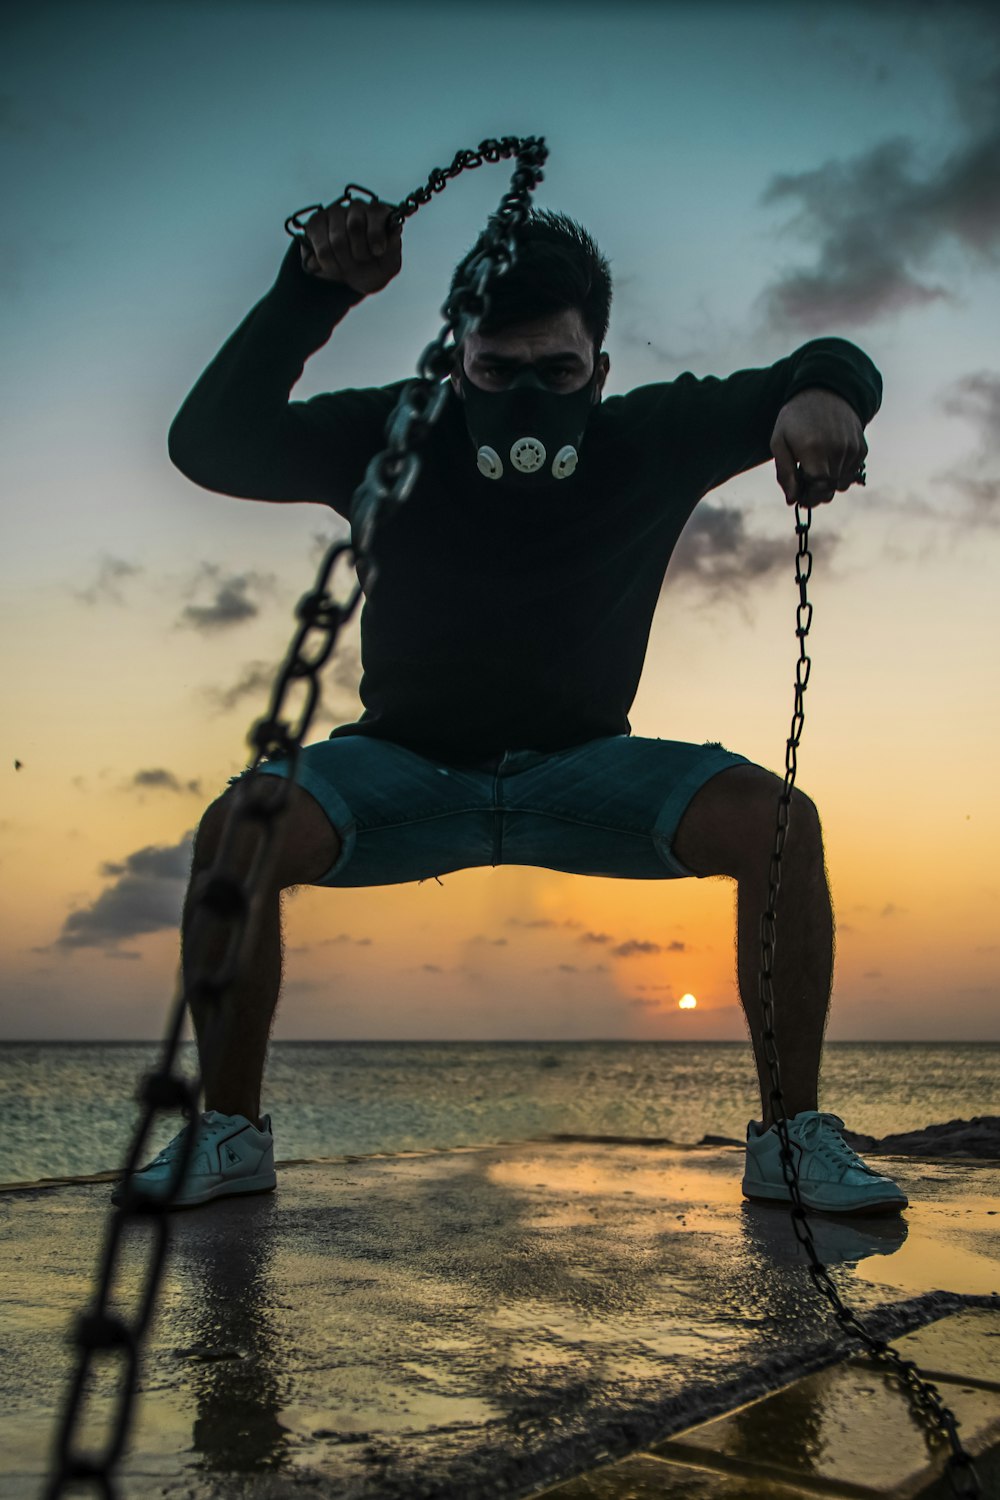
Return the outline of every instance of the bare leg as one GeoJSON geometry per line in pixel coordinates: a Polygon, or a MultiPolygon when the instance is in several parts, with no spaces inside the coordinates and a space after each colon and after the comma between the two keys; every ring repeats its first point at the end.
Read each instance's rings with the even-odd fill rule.
{"type": "MultiPolygon", "coordinates": [[[[196,901],[216,855],[232,796],[228,792],[207,810],[196,839],[193,868],[182,920],[182,967],[198,1049],[205,1096],[203,1108],[244,1115],[255,1125],[259,1124],[260,1095],[268,1041],[279,995],[282,973],[281,892],[290,885],[316,883],[334,865],[340,850],[340,839],[315,800],[299,786],[293,786],[267,880],[262,888],[256,928],[237,979],[221,1005],[192,990],[191,979],[199,969],[212,969],[222,957],[228,940],[228,928],[196,901]]],[[[236,864],[248,869],[256,847],[251,835],[237,851],[236,864]]]]}
{"type": "MultiPolygon", "coordinates": [[[[818,1084],[823,1041],[831,994],[833,951],[833,918],[821,846],[804,830],[795,838],[791,819],[781,863],[781,886],[776,904],[775,943],[772,981],[774,1045],[778,1056],[784,1112],[789,1118],[801,1110],[818,1108],[818,1084]]],[[[741,999],[751,1035],[760,1086],[764,1128],[775,1122],[770,1096],[772,1085],[765,1049],[763,1007],[759,999],[760,946],[760,918],[767,901],[770,848],[756,878],[745,878],[737,884],[738,978],[741,999]]],[[[803,809],[793,807],[792,814],[799,813],[801,824],[803,809]]]]}
{"type": "Polygon", "coordinates": [[[197,1041],[204,1088],[204,1107],[228,1114],[243,1113],[255,1126],[259,1124],[260,1093],[270,1030],[279,995],[282,968],[281,893],[270,889],[262,903],[256,935],[243,975],[227,997],[225,1009],[203,997],[197,998],[190,990],[191,975],[198,965],[213,965],[222,955],[226,939],[220,924],[210,919],[204,924],[205,940],[200,945],[188,941],[193,900],[199,876],[194,876],[189,891],[184,913],[182,964],[197,1041]]]}
{"type": "MultiPolygon", "coordinates": [[[[781,884],[776,909],[773,991],[773,1022],[785,1115],[818,1108],[818,1084],[824,1031],[830,1003],[833,957],[833,921],[818,814],[808,797],[794,793],[781,863],[781,884]]],[[[767,900],[780,779],[756,766],[730,768],[705,784],[686,811],[673,844],[677,857],[699,875],[724,874],[737,879],[737,962],[739,990],[756,1061],[765,1129],[775,1121],[770,1096],[772,1085],[765,1051],[763,1007],[759,999],[760,917],[767,900]]]]}

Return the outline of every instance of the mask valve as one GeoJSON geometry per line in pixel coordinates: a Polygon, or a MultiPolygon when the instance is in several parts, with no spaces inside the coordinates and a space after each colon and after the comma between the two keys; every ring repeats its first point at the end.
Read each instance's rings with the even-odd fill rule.
{"type": "Polygon", "coordinates": [[[518,472],[528,474],[536,472],[544,464],[546,456],[546,450],[543,443],[538,439],[531,437],[522,437],[511,446],[510,457],[513,466],[518,472]]]}
{"type": "Polygon", "coordinates": [[[502,476],[503,466],[496,450],[487,445],[483,445],[478,449],[477,458],[477,465],[479,470],[486,478],[497,480],[502,476]]]}
{"type": "MultiPolygon", "coordinates": [[[[538,439],[527,437],[518,440],[510,449],[511,466],[520,473],[529,474],[534,473],[544,465],[546,457],[544,445],[538,439]]],[[[479,446],[477,454],[477,468],[487,479],[499,480],[503,473],[503,465],[499,455],[493,447],[486,444],[479,446]]],[[[578,465],[578,454],[575,447],[567,444],[560,448],[553,461],[551,471],[553,478],[562,479],[571,476],[578,465]]]]}
{"type": "Polygon", "coordinates": [[[565,445],[557,453],[552,466],[553,478],[560,479],[571,476],[578,464],[578,454],[576,448],[571,445],[565,445]]]}

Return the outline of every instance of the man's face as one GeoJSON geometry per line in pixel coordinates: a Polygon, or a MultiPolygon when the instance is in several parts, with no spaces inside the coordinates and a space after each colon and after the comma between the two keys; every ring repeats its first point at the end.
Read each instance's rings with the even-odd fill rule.
{"type": "MultiPolygon", "coordinates": [[[[578,308],[570,308],[546,318],[511,326],[488,338],[477,332],[469,335],[463,344],[464,370],[471,383],[486,391],[502,391],[525,366],[533,366],[549,388],[558,393],[570,393],[586,385],[594,371],[593,348],[578,308]]],[[[599,401],[610,365],[609,357],[602,353],[598,360],[599,371],[594,394],[595,404],[599,401]]],[[[450,377],[455,392],[461,398],[460,374],[456,369],[450,377]]]]}

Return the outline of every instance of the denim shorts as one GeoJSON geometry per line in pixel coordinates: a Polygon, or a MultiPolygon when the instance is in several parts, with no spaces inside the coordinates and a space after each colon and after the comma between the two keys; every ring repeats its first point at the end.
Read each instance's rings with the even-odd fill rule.
{"type": "MultiPolygon", "coordinates": [[[[695,875],[674,856],[671,845],[682,815],[699,788],[720,771],[749,761],[716,743],[696,744],[622,734],[598,738],[564,750],[508,749],[472,766],[431,759],[393,742],[362,734],[323,740],[301,749],[294,779],[320,804],[343,844],[337,861],[316,884],[335,887],[363,887],[416,882],[477,866],[524,865],[589,876],[657,880],[695,875]]],[[[288,775],[289,761],[263,761],[261,774],[288,775]]]]}

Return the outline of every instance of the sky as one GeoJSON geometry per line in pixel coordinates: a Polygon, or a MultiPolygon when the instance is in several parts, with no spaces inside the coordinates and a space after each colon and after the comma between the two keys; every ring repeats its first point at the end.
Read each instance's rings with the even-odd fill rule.
{"type": "MultiPolygon", "coordinates": [[[[858,343],[883,373],[884,405],[866,431],[868,482],[816,510],[810,676],[797,779],[820,808],[837,926],[837,961],[828,1039],[1000,1039],[1000,819],[996,794],[1000,529],[1000,23],[985,4],[629,4],[322,3],[312,0],[56,4],[6,5],[0,24],[0,117],[3,509],[0,580],[4,658],[0,720],[0,1038],[159,1039],[173,1000],[181,903],[198,819],[250,757],[246,738],[294,631],[293,610],[341,522],[314,506],[253,503],[200,489],[170,464],[165,434],[193,382],[273,281],[287,246],[285,216],[358,183],[395,202],[486,137],[543,135],[550,153],[533,201],[583,223],[612,262],[609,397],[651,382],[770,365],[812,338],[834,335],[858,343]]],[[[726,879],[636,882],[499,866],[413,884],[337,891],[305,888],[286,898],[285,979],[274,1038],[739,1040],[747,1037],[735,983],[734,884],[726,879]]],[[[630,722],[636,735],[722,743],[782,773],[796,659],[793,519],[770,462],[718,487],[698,505],[667,573],[630,722]]],[[[406,223],[402,274],[352,311],[308,365],[292,397],[405,380],[439,329],[452,270],[509,189],[512,162],[465,171],[406,223]]],[[[310,739],[360,715],[359,609],[340,637],[310,739]]]]}

